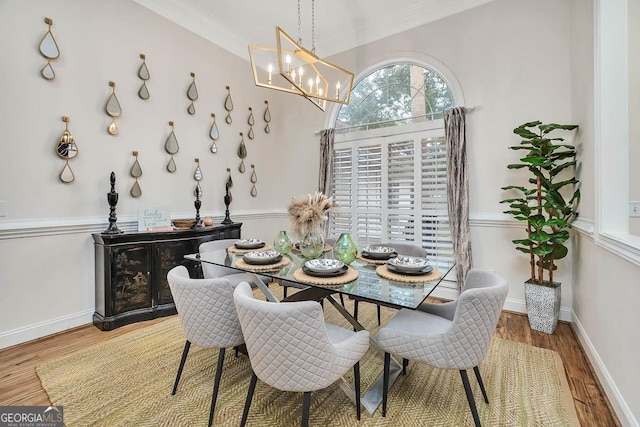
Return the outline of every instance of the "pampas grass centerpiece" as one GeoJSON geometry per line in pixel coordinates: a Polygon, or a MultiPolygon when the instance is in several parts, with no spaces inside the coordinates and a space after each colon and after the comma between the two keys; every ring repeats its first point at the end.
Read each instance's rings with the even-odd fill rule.
{"type": "Polygon", "coordinates": [[[288,206],[288,213],[290,217],[292,234],[301,240],[312,234],[319,234],[324,223],[328,218],[328,213],[338,207],[334,203],[331,198],[320,192],[315,192],[314,196],[310,194],[306,197],[301,199],[292,199],[288,206]]]}

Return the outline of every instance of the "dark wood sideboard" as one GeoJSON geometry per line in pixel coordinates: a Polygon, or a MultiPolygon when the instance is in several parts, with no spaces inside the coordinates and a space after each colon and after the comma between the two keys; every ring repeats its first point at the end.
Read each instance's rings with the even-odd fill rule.
{"type": "Polygon", "coordinates": [[[241,237],[241,223],[202,228],[163,232],[109,234],[93,233],[95,253],[95,312],[93,316],[93,324],[101,330],[111,330],[130,323],[176,314],[176,310],[166,276],[169,270],[178,265],[184,265],[189,270],[191,277],[200,277],[197,264],[184,259],[184,255],[197,252],[200,244],[207,241],[223,239],[237,239],[241,237]]]}

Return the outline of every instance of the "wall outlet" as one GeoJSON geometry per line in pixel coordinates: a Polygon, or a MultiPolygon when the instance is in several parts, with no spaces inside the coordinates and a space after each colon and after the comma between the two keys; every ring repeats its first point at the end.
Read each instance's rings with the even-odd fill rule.
{"type": "Polygon", "coordinates": [[[6,207],[5,202],[4,200],[0,200],[0,217],[6,217],[6,207]]]}
{"type": "Polygon", "coordinates": [[[629,202],[629,216],[632,217],[640,217],[640,201],[633,201],[629,202]]]}

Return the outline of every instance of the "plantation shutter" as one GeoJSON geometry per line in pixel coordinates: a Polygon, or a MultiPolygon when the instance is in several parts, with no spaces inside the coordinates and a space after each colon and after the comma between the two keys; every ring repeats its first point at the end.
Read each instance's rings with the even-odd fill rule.
{"type": "Polygon", "coordinates": [[[397,135],[391,138],[367,138],[360,140],[341,142],[342,147],[334,150],[333,198],[340,207],[331,217],[328,236],[336,237],[343,232],[351,233],[359,247],[382,242],[404,242],[420,246],[426,249],[432,265],[449,264],[454,261],[447,206],[447,153],[443,130],[439,129],[432,131],[416,132],[410,137],[397,135]]]}
{"type": "Polygon", "coordinates": [[[328,233],[329,236],[338,236],[342,233],[352,233],[352,206],[353,208],[352,199],[352,148],[347,148],[334,150],[333,178],[332,179],[332,193],[333,201],[337,204],[338,209],[330,214],[329,228],[328,233]]]}
{"type": "Polygon", "coordinates": [[[446,142],[444,137],[437,138],[425,138],[421,140],[422,172],[421,188],[422,232],[422,245],[427,251],[431,259],[435,258],[436,265],[440,261],[453,262],[453,248],[449,224],[447,202],[447,157],[446,142]]]}
{"type": "Polygon", "coordinates": [[[358,147],[357,152],[356,217],[356,237],[358,242],[362,245],[372,243],[380,243],[382,238],[382,210],[383,206],[382,191],[382,145],[374,145],[358,147]]]}
{"type": "Polygon", "coordinates": [[[414,243],[416,206],[414,166],[415,157],[414,140],[395,142],[388,144],[388,159],[387,172],[388,192],[387,201],[388,205],[387,236],[387,241],[414,243]]]}

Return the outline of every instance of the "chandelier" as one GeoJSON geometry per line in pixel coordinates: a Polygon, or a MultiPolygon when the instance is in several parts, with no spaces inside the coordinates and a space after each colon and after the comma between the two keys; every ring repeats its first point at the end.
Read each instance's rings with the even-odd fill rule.
{"type": "Polygon", "coordinates": [[[318,57],[315,52],[315,0],[312,0],[312,49],[308,50],[303,47],[300,32],[300,0],[298,0],[298,40],[295,41],[279,27],[275,28],[276,38],[276,47],[249,45],[249,52],[255,86],[277,90],[303,96],[324,112],[327,102],[348,104],[354,78],[354,74],[339,66],[318,57]]]}

